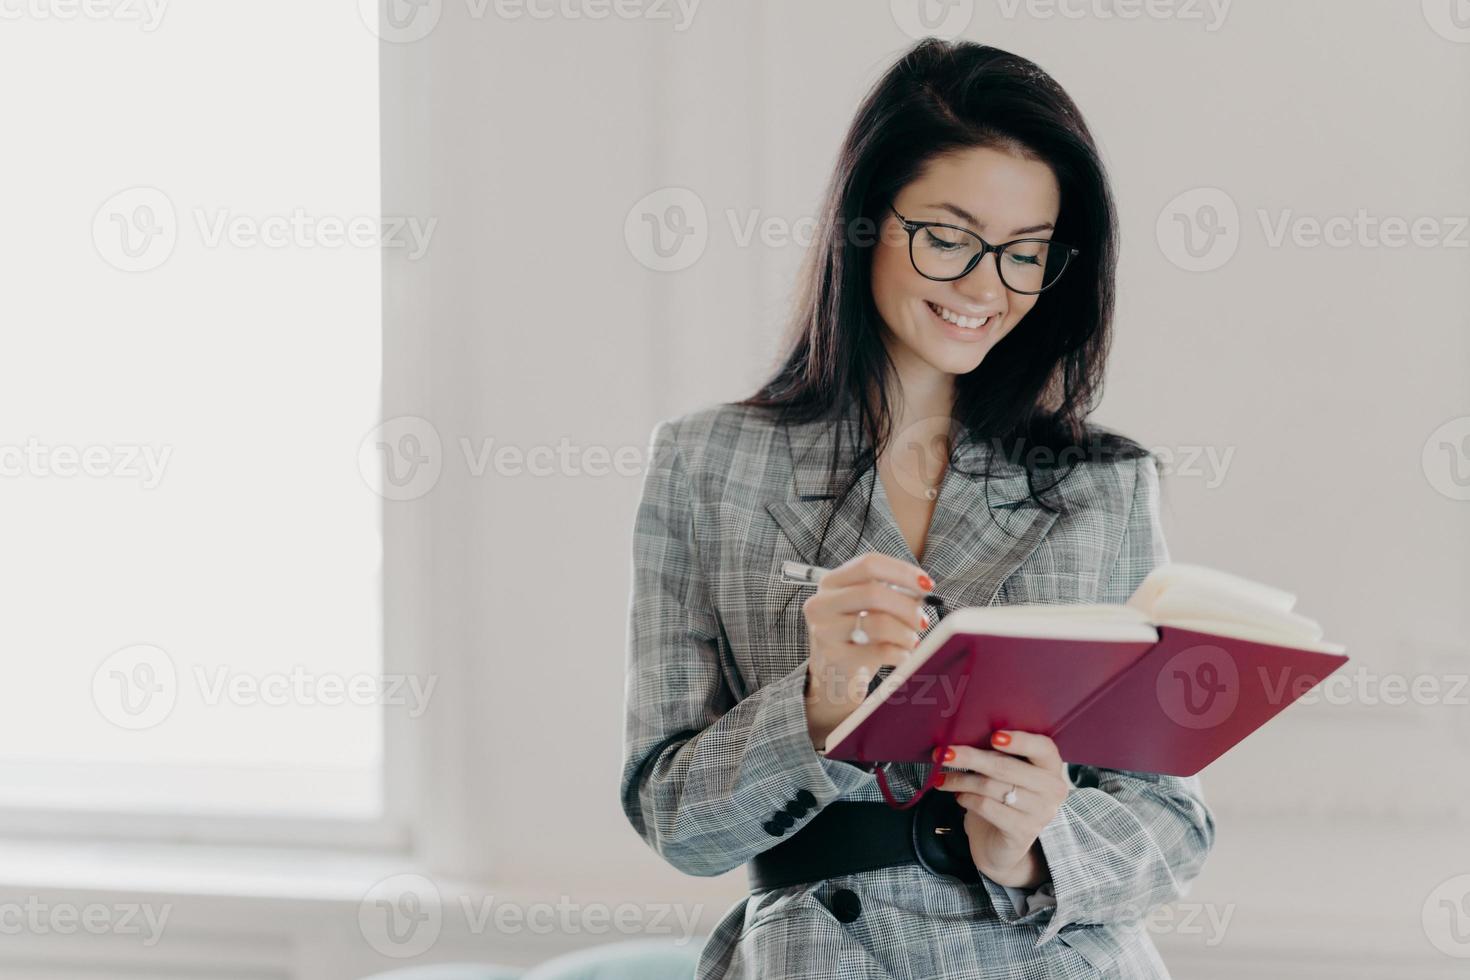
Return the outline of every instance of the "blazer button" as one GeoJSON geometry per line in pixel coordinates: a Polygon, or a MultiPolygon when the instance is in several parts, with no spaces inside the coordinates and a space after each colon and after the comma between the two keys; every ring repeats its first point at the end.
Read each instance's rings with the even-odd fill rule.
{"type": "Polygon", "coordinates": [[[808,807],[795,800],[793,800],[784,807],[784,812],[790,815],[794,818],[800,818],[806,814],[808,807]]]}
{"type": "Polygon", "coordinates": [[[829,900],[829,905],[834,916],[839,922],[849,923],[857,919],[861,913],[861,903],[857,895],[852,890],[841,888],[833,892],[829,900]]]}
{"type": "Polygon", "coordinates": [[[817,801],[812,793],[805,789],[801,789],[795,795],[795,800],[808,809],[814,807],[817,801]]]}
{"type": "Polygon", "coordinates": [[[783,831],[794,825],[795,819],[789,814],[783,811],[777,811],[772,818],[772,822],[780,826],[783,831]]]}
{"type": "Polygon", "coordinates": [[[764,830],[770,835],[778,837],[784,834],[786,827],[783,826],[773,821],[768,821],[762,824],[764,830]]]}

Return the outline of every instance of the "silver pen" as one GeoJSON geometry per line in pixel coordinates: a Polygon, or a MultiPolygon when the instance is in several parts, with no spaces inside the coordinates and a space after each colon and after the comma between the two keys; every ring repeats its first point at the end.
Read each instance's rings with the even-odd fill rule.
{"type": "MultiPolygon", "coordinates": [[[[833,570],[793,561],[785,561],[782,565],[780,577],[783,581],[800,584],[815,584],[833,570]]],[[[883,584],[900,593],[917,599],[925,599],[927,594],[898,584],[884,581],[883,584]]]]}

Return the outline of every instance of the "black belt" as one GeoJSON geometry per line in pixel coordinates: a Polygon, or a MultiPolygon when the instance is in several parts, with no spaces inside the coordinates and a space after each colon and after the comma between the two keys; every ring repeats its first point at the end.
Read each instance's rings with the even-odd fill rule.
{"type": "Polygon", "coordinates": [[[964,811],[951,793],[931,789],[913,807],[900,811],[881,801],[833,801],[797,833],[752,859],[747,866],[751,889],[758,890],[805,883],[878,868],[916,862],[933,874],[976,883],[981,878],[973,863],[963,823],[964,811]]]}

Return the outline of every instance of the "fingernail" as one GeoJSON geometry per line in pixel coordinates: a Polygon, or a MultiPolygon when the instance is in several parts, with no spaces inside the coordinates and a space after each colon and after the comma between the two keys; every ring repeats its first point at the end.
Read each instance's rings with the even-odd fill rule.
{"type": "Polygon", "coordinates": [[[999,731],[992,735],[991,740],[993,745],[1006,746],[1010,744],[1011,740],[1011,736],[1007,733],[1003,731],[999,731]]]}
{"type": "Polygon", "coordinates": [[[912,635],[911,645],[917,645],[920,641],[920,634],[917,632],[913,632],[912,635]]]}
{"type": "Polygon", "coordinates": [[[918,578],[918,583],[920,588],[926,591],[931,591],[934,587],[934,581],[926,574],[921,574],[918,578]]]}
{"type": "Polygon", "coordinates": [[[921,617],[921,628],[928,629],[930,625],[930,621],[926,614],[921,617]]]}
{"type": "Polygon", "coordinates": [[[936,747],[932,755],[935,762],[947,762],[952,761],[955,757],[955,753],[953,749],[948,747],[936,747]]]}
{"type": "Polygon", "coordinates": [[[942,772],[941,772],[938,777],[934,785],[937,787],[942,786],[945,781],[947,774],[942,772]]]}

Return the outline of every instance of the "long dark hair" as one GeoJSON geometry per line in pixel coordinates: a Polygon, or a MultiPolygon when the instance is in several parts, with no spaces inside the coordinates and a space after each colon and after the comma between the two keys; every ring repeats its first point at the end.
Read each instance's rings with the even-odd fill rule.
{"type": "MultiPolygon", "coordinates": [[[[907,50],[865,97],[849,129],[823,201],[814,243],[804,259],[788,349],[777,371],[754,396],[734,404],[772,410],[782,423],[836,420],[849,398],[856,401],[867,448],[855,444],[852,477],[837,496],[833,514],[879,456],[893,433],[889,389],[894,369],[880,335],[882,323],[871,294],[872,249],[891,200],[938,155],[975,147],[991,147],[1045,161],[1054,172],[1060,189],[1060,210],[1053,236],[1081,250],[1059,281],[1039,297],[1022,324],[995,344],[975,370],[957,377],[953,424],[996,449],[986,456],[987,489],[993,461],[1000,458],[1025,467],[1031,502],[1054,512],[1064,508],[1055,489],[1081,460],[1136,458],[1146,451],[1127,437],[1085,423],[1100,395],[1113,311],[1117,244],[1116,214],[1108,180],[1093,139],[1075,103],[1044,70],[1023,57],[977,43],[926,38],[907,50]]],[[[830,466],[834,482],[842,452],[840,436],[830,466]]]]}

